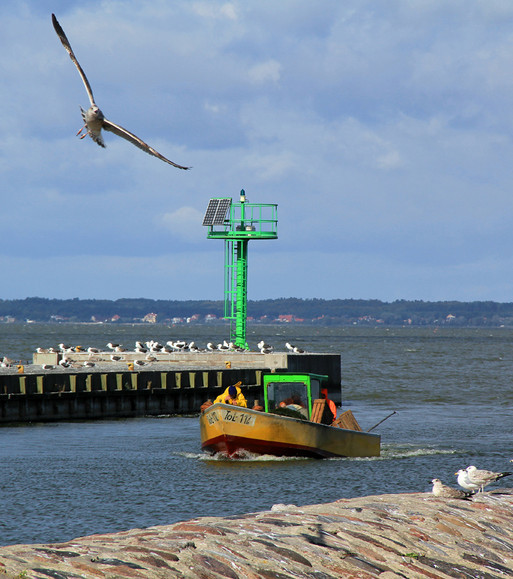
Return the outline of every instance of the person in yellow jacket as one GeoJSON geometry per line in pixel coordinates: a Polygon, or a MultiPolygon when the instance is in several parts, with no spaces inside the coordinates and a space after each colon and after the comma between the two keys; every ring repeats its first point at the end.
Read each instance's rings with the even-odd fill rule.
{"type": "Polygon", "coordinates": [[[214,403],[221,403],[230,404],[242,407],[247,407],[247,402],[239,386],[240,382],[236,384],[231,386],[230,386],[220,395],[215,399],[214,403]]]}

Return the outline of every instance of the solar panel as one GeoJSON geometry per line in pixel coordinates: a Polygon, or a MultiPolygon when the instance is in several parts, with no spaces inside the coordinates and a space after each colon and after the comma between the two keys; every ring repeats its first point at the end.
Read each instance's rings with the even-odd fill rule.
{"type": "Polygon", "coordinates": [[[211,199],[207,208],[203,221],[203,226],[219,225],[223,225],[226,218],[227,212],[231,204],[231,198],[223,198],[221,199],[211,199]]]}

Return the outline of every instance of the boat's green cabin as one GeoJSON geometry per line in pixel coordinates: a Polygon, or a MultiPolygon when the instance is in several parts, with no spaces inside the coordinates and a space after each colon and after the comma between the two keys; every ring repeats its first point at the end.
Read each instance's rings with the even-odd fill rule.
{"type": "Polygon", "coordinates": [[[298,411],[308,419],[311,419],[312,411],[313,401],[321,397],[321,389],[324,388],[329,376],[309,373],[299,373],[277,372],[264,375],[263,380],[265,407],[264,405],[265,412],[272,412],[282,407],[298,411]]]}

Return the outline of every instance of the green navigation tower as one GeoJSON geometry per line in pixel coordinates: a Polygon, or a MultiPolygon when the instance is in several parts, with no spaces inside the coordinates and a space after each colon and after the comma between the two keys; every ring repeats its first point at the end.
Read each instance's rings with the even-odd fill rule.
{"type": "Polygon", "coordinates": [[[277,239],[277,204],[254,204],[246,202],[245,191],[241,190],[239,203],[233,203],[231,198],[215,198],[210,200],[202,224],[209,227],[207,239],[225,239],[224,318],[230,320],[230,340],[237,347],[248,349],[246,338],[247,310],[248,248],[248,242],[252,240],[277,239]]]}

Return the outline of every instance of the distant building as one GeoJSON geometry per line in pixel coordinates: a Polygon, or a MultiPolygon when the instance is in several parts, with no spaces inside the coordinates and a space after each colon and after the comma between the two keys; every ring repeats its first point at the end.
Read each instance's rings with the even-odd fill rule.
{"type": "Polygon", "coordinates": [[[50,318],[53,321],[60,322],[65,321],[69,318],[67,318],[61,315],[51,315],[50,318]]]}
{"type": "Polygon", "coordinates": [[[297,318],[295,315],[291,314],[287,314],[289,315],[279,315],[278,317],[278,321],[284,323],[288,323],[295,322],[297,323],[304,322],[304,318],[297,318]]]}
{"type": "Polygon", "coordinates": [[[153,324],[157,322],[157,314],[155,313],[147,313],[142,319],[143,322],[149,323],[153,323],[153,324]]]}
{"type": "Polygon", "coordinates": [[[288,315],[279,315],[278,317],[278,321],[288,323],[292,322],[294,320],[294,316],[290,314],[288,315]]]}
{"type": "Polygon", "coordinates": [[[16,318],[12,316],[8,315],[6,316],[2,316],[0,319],[0,321],[7,323],[12,323],[16,322],[16,318]]]}

